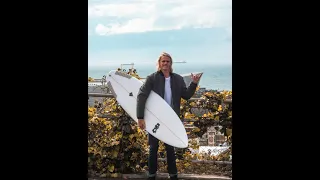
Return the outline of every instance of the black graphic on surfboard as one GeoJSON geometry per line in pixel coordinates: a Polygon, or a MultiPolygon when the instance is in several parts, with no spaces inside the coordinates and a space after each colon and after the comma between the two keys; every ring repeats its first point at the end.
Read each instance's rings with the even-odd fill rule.
{"type": "Polygon", "coordinates": [[[160,124],[158,122],[153,129],[152,132],[155,133],[156,133],[156,132],[159,128],[160,124]]]}

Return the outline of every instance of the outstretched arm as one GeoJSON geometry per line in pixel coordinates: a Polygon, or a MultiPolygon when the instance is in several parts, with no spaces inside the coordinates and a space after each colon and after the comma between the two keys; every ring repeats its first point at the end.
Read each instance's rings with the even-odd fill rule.
{"type": "Polygon", "coordinates": [[[190,99],[194,94],[196,90],[200,77],[201,79],[202,74],[198,75],[194,75],[191,73],[192,82],[190,84],[188,88],[187,88],[185,83],[183,79],[182,80],[182,91],[181,89],[182,93],[180,94],[182,94],[182,98],[186,100],[190,99]]]}

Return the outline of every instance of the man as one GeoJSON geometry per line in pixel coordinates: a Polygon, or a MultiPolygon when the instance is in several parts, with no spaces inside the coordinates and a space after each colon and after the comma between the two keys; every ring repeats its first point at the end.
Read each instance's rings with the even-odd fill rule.
{"type": "MultiPolygon", "coordinates": [[[[151,90],[160,95],[174,109],[178,116],[180,115],[180,106],[181,98],[187,100],[191,98],[195,92],[198,83],[201,75],[193,76],[195,75],[191,74],[192,81],[188,88],[187,88],[182,76],[175,73],[173,73],[172,64],[172,60],[171,56],[167,53],[162,53],[159,58],[157,62],[157,71],[148,76],[147,77],[143,85],[140,89],[137,98],[137,112],[138,124],[141,129],[145,129],[144,112],[145,108],[145,104],[151,90]]],[[[154,180],[156,175],[157,167],[157,159],[158,147],[159,140],[150,134],[149,134],[148,138],[148,142],[150,146],[149,153],[148,165],[149,171],[149,179],[154,180]]],[[[168,172],[172,180],[178,179],[177,176],[176,158],[175,156],[174,147],[167,144],[165,144],[167,155],[168,172]]]]}

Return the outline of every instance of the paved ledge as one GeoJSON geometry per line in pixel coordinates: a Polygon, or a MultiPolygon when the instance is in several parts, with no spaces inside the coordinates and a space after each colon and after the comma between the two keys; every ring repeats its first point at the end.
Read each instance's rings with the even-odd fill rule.
{"type": "MultiPolygon", "coordinates": [[[[179,180],[187,179],[190,180],[199,180],[203,179],[218,180],[232,180],[232,178],[224,176],[212,175],[207,175],[189,174],[179,174],[179,180]]],[[[105,178],[97,177],[95,178],[91,177],[87,179],[89,180],[118,180],[133,179],[138,180],[147,179],[147,175],[145,174],[122,174],[122,177],[116,178],[105,178]]],[[[168,173],[157,173],[157,179],[170,179],[167,177],[169,177],[168,173]]]]}

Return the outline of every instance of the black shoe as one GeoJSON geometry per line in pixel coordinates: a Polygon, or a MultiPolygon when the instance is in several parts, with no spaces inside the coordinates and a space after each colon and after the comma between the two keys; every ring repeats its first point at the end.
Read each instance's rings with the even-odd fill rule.
{"type": "Polygon", "coordinates": [[[148,180],[155,180],[155,177],[148,177],[148,180]]]}
{"type": "Polygon", "coordinates": [[[177,176],[174,176],[170,177],[170,180],[178,180],[178,177],[177,176]]]}

